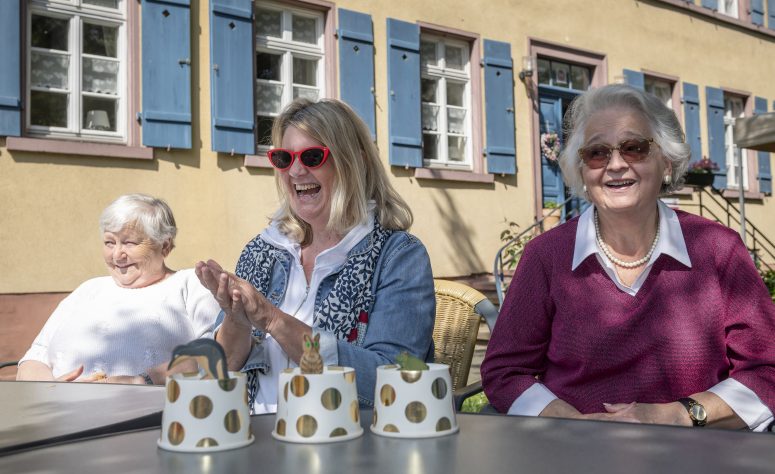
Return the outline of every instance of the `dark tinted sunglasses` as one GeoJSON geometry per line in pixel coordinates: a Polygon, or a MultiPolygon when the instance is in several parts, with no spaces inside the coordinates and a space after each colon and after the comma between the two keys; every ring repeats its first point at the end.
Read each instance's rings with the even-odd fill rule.
{"type": "Polygon", "coordinates": [[[608,163],[614,150],[618,150],[622,158],[628,163],[640,162],[649,156],[651,150],[651,146],[654,142],[654,138],[641,138],[639,139],[630,139],[624,140],[614,147],[603,144],[595,144],[580,148],[578,154],[586,166],[591,169],[597,169],[604,168],[608,163]]]}
{"type": "Polygon", "coordinates": [[[296,152],[290,150],[277,148],[271,149],[267,152],[268,159],[272,165],[279,170],[286,170],[290,168],[297,155],[303,166],[313,169],[322,166],[326,161],[329,155],[329,148],[321,146],[307,148],[296,152]]]}

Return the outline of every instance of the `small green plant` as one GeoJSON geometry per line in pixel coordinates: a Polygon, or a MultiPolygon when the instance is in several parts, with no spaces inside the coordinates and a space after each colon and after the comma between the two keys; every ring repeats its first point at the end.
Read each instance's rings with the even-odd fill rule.
{"type": "Polygon", "coordinates": [[[760,274],[765,284],[766,285],[773,300],[775,303],[775,270],[771,269],[763,270],[760,269],[760,274]]]}
{"type": "Polygon", "coordinates": [[[543,207],[546,209],[555,209],[560,207],[560,204],[554,201],[546,201],[543,207]]]}
{"type": "MultiPolygon", "coordinates": [[[[525,234],[503,250],[504,254],[502,260],[504,268],[509,269],[514,269],[516,266],[525,244],[530,240],[531,236],[525,234]]],[[[507,229],[501,232],[500,240],[505,243],[510,241],[520,234],[520,226],[514,222],[509,222],[507,229]]]]}
{"type": "Polygon", "coordinates": [[[489,402],[483,391],[464,400],[462,407],[461,412],[466,413],[479,413],[489,402]]]}

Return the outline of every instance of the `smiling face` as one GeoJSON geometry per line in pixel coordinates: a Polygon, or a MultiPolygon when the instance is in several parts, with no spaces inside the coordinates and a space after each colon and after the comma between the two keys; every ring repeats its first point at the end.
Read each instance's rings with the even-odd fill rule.
{"type": "MultiPolygon", "coordinates": [[[[291,208],[298,217],[306,222],[312,227],[313,233],[325,229],[329,220],[331,204],[331,197],[334,191],[335,169],[332,161],[336,157],[330,156],[328,160],[320,167],[313,169],[306,168],[297,157],[289,169],[282,171],[278,171],[280,180],[285,188],[291,208]]],[[[311,147],[323,145],[293,126],[289,126],[284,133],[281,147],[295,152],[311,147]]]]}
{"type": "MultiPolygon", "coordinates": [[[[613,151],[607,166],[599,169],[592,169],[582,164],[582,179],[587,188],[588,197],[593,202],[600,212],[610,212],[647,213],[652,211],[660,193],[663,177],[671,172],[671,165],[664,157],[658,146],[654,143],[647,158],[639,162],[627,163],[617,151],[613,151]]],[[[625,140],[633,138],[653,138],[652,131],[645,117],[640,113],[628,108],[616,107],[601,110],[590,116],[585,132],[584,146],[603,144],[613,147],[625,140]]]]}
{"type": "Polygon", "coordinates": [[[103,232],[103,255],[111,276],[117,285],[124,288],[141,288],[157,282],[164,278],[167,270],[164,264],[164,258],[169,252],[169,244],[160,245],[153,242],[140,230],[134,227],[127,226],[118,232],[103,232]]]}

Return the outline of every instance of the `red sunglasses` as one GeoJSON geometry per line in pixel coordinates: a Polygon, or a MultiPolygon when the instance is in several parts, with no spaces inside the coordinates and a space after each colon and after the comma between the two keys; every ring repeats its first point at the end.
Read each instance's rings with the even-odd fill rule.
{"type": "Polygon", "coordinates": [[[298,156],[303,166],[310,169],[318,168],[325,163],[330,153],[329,148],[322,146],[314,146],[295,152],[290,150],[278,148],[271,149],[267,152],[267,156],[272,166],[279,170],[287,170],[292,166],[294,159],[298,156]]]}

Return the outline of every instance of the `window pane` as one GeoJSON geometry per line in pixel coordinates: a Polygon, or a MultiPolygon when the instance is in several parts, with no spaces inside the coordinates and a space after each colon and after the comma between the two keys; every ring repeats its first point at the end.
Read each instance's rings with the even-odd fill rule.
{"type": "Polygon", "coordinates": [[[256,10],[256,30],[258,35],[276,37],[282,37],[282,13],[278,11],[266,10],[260,8],[256,10]]]}
{"type": "Polygon", "coordinates": [[[433,79],[421,78],[421,102],[430,102],[434,103],[437,102],[437,98],[438,80],[433,79]]]}
{"type": "Polygon", "coordinates": [[[543,59],[538,59],[537,63],[538,65],[538,83],[543,84],[550,85],[550,61],[543,59]]]}
{"type": "Polygon", "coordinates": [[[259,82],[257,85],[257,110],[268,113],[279,113],[282,105],[283,84],[268,84],[259,82]]]}
{"type": "Polygon", "coordinates": [[[466,109],[457,109],[449,108],[447,111],[448,118],[448,122],[447,127],[449,133],[464,134],[465,132],[465,125],[466,109]]]}
{"type": "Polygon", "coordinates": [[[464,65],[465,63],[463,53],[463,49],[459,47],[455,46],[450,46],[448,44],[445,48],[445,52],[446,68],[461,70],[464,69],[464,65]]]}
{"type": "Polygon", "coordinates": [[[68,95],[38,91],[31,91],[31,115],[30,119],[32,125],[59,127],[67,127],[68,99],[68,95]]]}
{"type": "Polygon", "coordinates": [[[589,69],[579,66],[571,66],[571,74],[572,88],[579,90],[588,90],[590,81],[589,69]]]}
{"type": "Polygon", "coordinates": [[[116,113],[118,105],[118,101],[113,99],[108,99],[83,96],[83,129],[96,130],[116,131],[116,113]]]}
{"type": "Polygon", "coordinates": [[[447,84],[447,105],[458,106],[464,106],[465,84],[461,83],[456,83],[448,81],[447,84]]]}
{"type": "Polygon", "coordinates": [[[31,56],[31,73],[30,82],[33,87],[39,87],[68,89],[68,78],[69,56],[65,55],[42,53],[32,51],[31,56]]]}
{"type": "Polygon", "coordinates": [[[645,90],[660,99],[667,107],[672,109],[672,87],[670,83],[663,81],[646,78],[645,81],[645,90]]]}
{"type": "Polygon", "coordinates": [[[38,15],[32,15],[31,26],[31,45],[34,47],[67,51],[68,47],[69,21],[65,19],[58,19],[46,17],[38,15]]]}
{"type": "Polygon", "coordinates": [[[551,65],[553,81],[553,85],[561,87],[569,87],[569,65],[564,63],[552,62],[551,65]]]}
{"type": "Polygon", "coordinates": [[[438,122],[438,116],[440,107],[435,105],[422,104],[422,130],[439,131],[438,122]]]}
{"type": "Polygon", "coordinates": [[[258,115],[257,118],[257,141],[258,145],[268,146],[272,147],[271,135],[271,131],[273,123],[273,117],[263,116],[258,115]]]}
{"type": "Polygon", "coordinates": [[[421,41],[421,64],[424,66],[430,65],[435,66],[439,63],[436,55],[436,50],[437,46],[436,43],[428,41],[421,41]]]}
{"type": "Polygon", "coordinates": [[[281,73],[282,55],[278,54],[272,54],[264,52],[256,52],[257,74],[258,79],[281,81],[281,73]]]}
{"type": "Polygon", "coordinates": [[[315,44],[317,43],[316,25],[316,20],[313,18],[309,18],[293,15],[292,24],[292,40],[306,43],[315,44]]]}
{"type": "Polygon", "coordinates": [[[87,58],[83,58],[83,90],[89,92],[94,92],[107,94],[118,95],[118,80],[119,62],[115,61],[87,58]]]}
{"type": "Polygon", "coordinates": [[[423,134],[423,158],[428,159],[438,159],[438,150],[439,136],[430,134],[423,134]]]}
{"type": "Polygon", "coordinates": [[[449,160],[456,162],[461,162],[465,161],[465,145],[466,141],[465,137],[454,137],[450,136],[448,139],[448,152],[449,160]]]}
{"type": "Polygon", "coordinates": [[[310,60],[293,57],[293,83],[296,84],[309,85],[313,86],[317,85],[317,68],[318,60],[310,60]]]}
{"type": "Polygon", "coordinates": [[[92,5],[99,6],[107,8],[118,9],[118,0],[82,0],[82,3],[92,5]]]}
{"type": "Polygon", "coordinates": [[[83,53],[88,54],[117,58],[117,48],[118,28],[106,26],[84,23],[83,36],[83,53]]]}
{"type": "Polygon", "coordinates": [[[293,92],[293,98],[295,99],[299,97],[306,98],[312,101],[317,101],[318,97],[318,90],[314,89],[298,87],[294,87],[293,92]]]}

